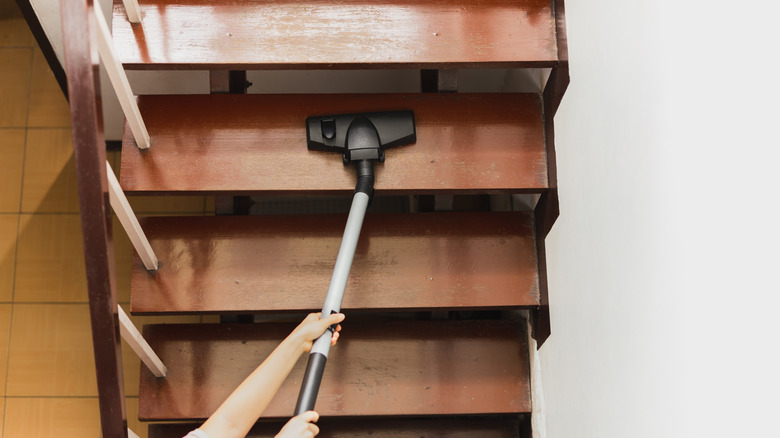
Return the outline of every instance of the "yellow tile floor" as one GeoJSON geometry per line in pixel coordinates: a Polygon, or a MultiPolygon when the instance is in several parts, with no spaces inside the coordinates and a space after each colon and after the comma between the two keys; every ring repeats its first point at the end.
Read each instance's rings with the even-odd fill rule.
{"type": "MultiPolygon", "coordinates": [[[[100,425],[78,207],[68,105],[13,0],[0,0],[0,312],[0,313],[0,437],[99,437],[100,425]]],[[[202,197],[131,198],[131,203],[139,214],[204,214],[212,203],[202,197]]],[[[146,426],[137,422],[139,361],[127,346],[122,346],[129,427],[141,437],[147,437],[146,426]]],[[[127,311],[129,300],[130,244],[117,223],[115,230],[118,297],[127,311]]],[[[150,322],[199,322],[201,317],[133,318],[137,325],[150,322]]],[[[113,168],[118,169],[119,153],[108,154],[113,168]]]]}

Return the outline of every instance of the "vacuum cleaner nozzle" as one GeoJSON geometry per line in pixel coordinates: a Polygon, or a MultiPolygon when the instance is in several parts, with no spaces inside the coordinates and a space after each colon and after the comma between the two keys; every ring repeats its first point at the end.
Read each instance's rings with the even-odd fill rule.
{"type": "Polygon", "coordinates": [[[416,142],[416,132],[413,112],[408,110],[394,111],[308,117],[306,123],[308,148],[312,150],[330,151],[342,153],[345,166],[352,161],[369,160],[384,161],[384,149],[416,142]]]}

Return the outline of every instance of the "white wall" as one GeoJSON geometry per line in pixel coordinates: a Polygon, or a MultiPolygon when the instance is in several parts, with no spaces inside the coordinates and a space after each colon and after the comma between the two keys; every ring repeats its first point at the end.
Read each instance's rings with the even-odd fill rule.
{"type": "Polygon", "coordinates": [[[30,3],[38,18],[44,31],[47,36],[60,63],[64,65],[64,57],[62,39],[62,28],[60,18],[60,2],[49,0],[30,0],[30,3]]]}
{"type": "Polygon", "coordinates": [[[777,205],[780,194],[780,141],[777,136],[779,91],[777,76],[779,8],[776,1],[733,2],[710,0],[634,2],[623,0],[566,1],[572,82],[556,119],[561,215],[547,241],[553,335],[540,350],[545,394],[548,437],[780,437],[780,424],[775,419],[780,409],[780,281],[780,216],[777,205]]]}

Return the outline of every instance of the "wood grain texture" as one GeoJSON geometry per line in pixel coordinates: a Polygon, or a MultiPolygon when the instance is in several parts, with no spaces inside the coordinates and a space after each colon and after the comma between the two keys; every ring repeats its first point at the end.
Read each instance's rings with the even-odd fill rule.
{"type": "MultiPolygon", "coordinates": [[[[368,419],[354,418],[347,419],[335,418],[323,418],[316,422],[321,431],[317,438],[359,438],[369,436],[388,438],[437,438],[441,437],[456,438],[519,438],[520,422],[517,416],[487,416],[485,417],[439,417],[417,418],[372,418],[368,419]]],[[[150,424],[149,429],[149,438],[180,438],[199,426],[200,423],[150,424]]],[[[268,421],[259,423],[248,433],[247,438],[273,438],[284,425],[284,421],[268,421]]]]}
{"type": "MultiPolygon", "coordinates": [[[[162,265],[158,271],[149,274],[136,254],[133,264],[131,303],[133,313],[254,312],[311,311],[320,309],[328,288],[346,220],[342,215],[305,215],[301,216],[237,216],[158,218],[142,218],[141,223],[162,265]]],[[[539,305],[538,274],[532,219],[528,213],[423,213],[417,214],[368,214],[365,220],[342,306],[344,310],[397,309],[485,309],[529,307],[539,305]]]]}
{"type": "Polygon", "coordinates": [[[128,21],[122,3],[116,0],[114,7],[113,34],[124,65],[131,69],[267,69],[404,68],[532,67],[551,66],[557,61],[554,17],[548,0],[528,0],[520,2],[509,0],[394,0],[390,1],[346,0],[328,2],[315,0],[272,1],[268,0],[224,1],[204,0],[150,0],[141,2],[144,23],[132,24],[128,21]]]}
{"type": "Polygon", "coordinates": [[[306,145],[305,118],[316,115],[408,109],[414,110],[417,129],[417,143],[387,150],[385,163],[376,166],[376,189],[378,193],[431,193],[542,192],[547,186],[547,170],[540,95],[534,94],[452,94],[323,95],[222,95],[142,96],[138,100],[152,140],[152,147],[146,151],[138,150],[126,128],[123,145],[120,181],[125,192],[298,193],[351,193],[356,181],[354,166],[345,167],[339,155],[331,152],[309,151],[306,145]]]}
{"type": "MultiPolygon", "coordinates": [[[[525,323],[517,321],[421,321],[354,323],[344,322],[339,344],[331,350],[315,409],[324,417],[489,414],[527,413],[531,411],[527,343],[523,328],[525,323]]],[[[216,324],[182,325],[145,325],[143,334],[170,370],[167,379],[158,379],[142,368],[139,396],[139,418],[144,420],[203,419],[209,416],[244,378],[251,372],[295,326],[280,324],[216,324]]],[[[292,415],[307,358],[302,357],[262,417],[284,418],[292,415]]]]}
{"type": "Polygon", "coordinates": [[[92,337],[100,410],[101,430],[104,437],[127,437],[127,421],[121,352],[121,345],[117,323],[117,299],[111,226],[108,201],[108,187],[106,173],[106,155],[99,102],[99,67],[96,47],[92,46],[90,35],[94,30],[90,24],[90,14],[94,14],[92,0],[60,1],[63,32],[64,54],[69,90],[75,166],[78,177],[79,208],[81,219],[92,337]]]}

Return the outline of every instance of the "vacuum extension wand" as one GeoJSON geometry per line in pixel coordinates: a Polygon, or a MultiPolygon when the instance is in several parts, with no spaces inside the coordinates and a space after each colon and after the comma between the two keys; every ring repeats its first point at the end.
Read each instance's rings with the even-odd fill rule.
{"type": "MultiPolygon", "coordinates": [[[[384,149],[415,142],[416,136],[413,112],[409,111],[394,111],[388,112],[315,117],[307,118],[307,138],[308,148],[313,150],[334,151],[342,153],[344,164],[355,163],[357,168],[357,182],[350,210],[330,284],[322,311],[323,317],[339,312],[366,211],[373,196],[374,186],[374,162],[384,162],[384,149]]],[[[335,327],[331,327],[313,343],[295,410],[295,416],[314,408],[330,347],[332,334],[335,327]]]]}
{"type": "MultiPolygon", "coordinates": [[[[366,210],[370,200],[371,192],[359,191],[355,191],[347,222],[338,254],[330,284],[322,311],[323,316],[339,312],[346,285],[366,210]]],[[[333,326],[315,341],[312,347],[295,411],[295,416],[313,409],[317,396],[328,355],[333,331],[333,326]]],[[[360,161],[361,166],[366,163],[371,172],[371,180],[369,190],[373,190],[373,164],[369,161],[360,161]]]]}

